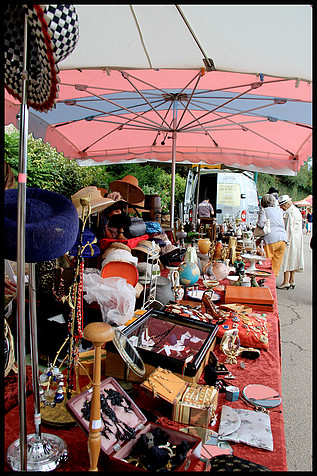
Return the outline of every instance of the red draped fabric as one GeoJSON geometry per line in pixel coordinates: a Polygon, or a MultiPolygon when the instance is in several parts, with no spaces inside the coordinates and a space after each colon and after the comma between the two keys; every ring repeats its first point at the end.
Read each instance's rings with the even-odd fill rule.
{"type": "MultiPolygon", "coordinates": [[[[258,383],[270,386],[282,395],[281,380],[281,363],[280,330],[274,273],[266,279],[265,285],[269,287],[274,298],[274,312],[267,313],[269,325],[269,350],[261,350],[261,356],[256,360],[250,360],[239,357],[237,364],[225,364],[234,376],[235,380],[226,380],[233,385],[239,387],[241,394],[245,385],[258,383]],[[241,369],[240,364],[243,359],[246,369],[241,369]]],[[[283,411],[283,403],[269,412],[270,416],[274,447],[273,451],[262,450],[243,444],[232,443],[233,454],[259,464],[266,466],[273,471],[287,471],[287,467],[283,411]]],[[[64,439],[68,446],[68,460],[56,471],[89,471],[89,460],[87,446],[87,435],[76,425],[69,428],[57,428],[47,427],[43,422],[42,427],[42,433],[53,433],[64,439]]],[[[140,385],[134,384],[135,395],[134,400],[139,407],[150,411],[159,417],[157,422],[168,428],[178,429],[184,426],[171,420],[171,408],[169,404],[158,398],[150,397],[140,385]]],[[[18,405],[5,414],[5,448],[19,437],[19,416],[18,405]]],[[[235,408],[244,408],[251,409],[240,399],[234,402],[227,402],[224,392],[219,394],[216,425],[209,428],[218,431],[222,405],[229,405],[235,408]]],[[[33,415],[34,411],[32,395],[27,398],[27,434],[34,433],[33,415]]],[[[225,362],[225,355],[220,351],[218,338],[214,351],[220,362],[225,362]]],[[[204,471],[205,463],[199,461],[195,467],[194,471],[204,471]]],[[[99,471],[106,470],[106,460],[101,458],[99,464],[99,471]]],[[[261,268],[270,271],[270,260],[266,260],[261,268]]],[[[198,382],[204,384],[203,375],[198,382]]],[[[229,283],[223,280],[224,285],[229,283]]],[[[5,470],[10,470],[6,465],[5,470]]]]}

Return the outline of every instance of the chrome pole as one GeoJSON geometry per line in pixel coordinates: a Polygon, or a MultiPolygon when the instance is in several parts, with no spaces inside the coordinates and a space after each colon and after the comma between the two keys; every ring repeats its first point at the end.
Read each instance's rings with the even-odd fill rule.
{"type": "Polygon", "coordinates": [[[20,471],[26,471],[27,467],[27,445],[26,422],[26,369],[25,340],[25,226],[26,204],[27,151],[28,129],[28,109],[27,105],[28,85],[27,56],[28,58],[28,25],[27,16],[25,13],[24,24],[24,39],[23,62],[22,85],[22,98],[20,110],[20,131],[19,154],[17,213],[17,337],[18,343],[17,347],[18,375],[18,390],[19,410],[20,432],[20,471]]]}
{"type": "Polygon", "coordinates": [[[31,338],[31,342],[32,374],[33,393],[34,405],[34,414],[35,436],[37,441],[41,441],[41,422],[40,399],[39,373],[38,356],[38,344],[37,327],[36,294],[35,264],[35,263],[29,263],[29,315],[31,338]]]}

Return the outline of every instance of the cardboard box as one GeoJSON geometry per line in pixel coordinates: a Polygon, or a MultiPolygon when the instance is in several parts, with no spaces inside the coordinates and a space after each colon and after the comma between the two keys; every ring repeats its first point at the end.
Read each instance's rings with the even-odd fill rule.
{"type": "Polygon", "coordinates": [[[202,386],[195,383],[191,384],[178,377],[170,371],[158,367],[141,385],[154,394],[154,397],[160,397],[172,404],[172,419],[177,422],[195,426],[208,427],[215,415],[218,402],[218,389],[214,387],[206,385],[202,386]]]}
{"type": "MultiPolygon", "coordinates": [[[[209,353],[214,347],[218,326],[211,322],[204,322],[158,310],[150,310],[121,331],[127,336],[136,349],[144,363],[146,371],[142,379],[130,371],[128,379],[134,381],[141,382],[149,376],[158,366],[171,371],[188,382],[193,383],[197,382],[209,360],[209,353]],[[166,353],[170,347],[171,337],[178,342],[186,333],[192,340],[188,339],[189,344],[186,344],[184,351],[178,352],[172,350],[170,354],[166,353]],[[153,337],[155,346],[150,347],[144,346],[144,337],[146,333],[149,339],[153,337]]],[[[109,341],[106,345],[107,354],[105,374],[120,379],[124,378],[124,362],[118,355],[113,343],[109,341]]]]}
{"type": "Polygon", "coordinates": [[[268,287],[254,287],[232,286],[227,286],[225,293],[225,304],[235,303],[250,306],[254,310],[273,312],[274,306],[274,300],[270,290],[268,287]]]}
{"type": "MultiPolygon", "coordinates": [[[[123,421],[136,431],[136,438],[129,441],[117,440],[115,433],[107,432],[108,439],[101,434],[101,453],[100,457],[104,457],[106,466],[108,471],[148,471],[140,466],[136,467],[131,463],[126,462],[131,452],[137,441],[143,434],[150,433],[156,428],[160,428],[167,434],[170,445],[179,445],[182,441],[186,441],[191,445],[184,461],[172,470],[177,471],[186,471],[190,470],[196,465],[199,460],[201,452],[201,439],[195,436],[185,434],[179,431],[166,428],[161,425],[154,423],[148,423],[144,415],[130,397],[129,397],[116,380],[110,377],[101,382],[100,389],[100,394],[105,394],[104,391],[111,389],[120,393],[129,403],[131,410],[128,412],[124,410],[122,406],[116,406],[111,403],[108,404],[115,410],[116,415],[119,420],[123,421]]],[[[89,421],[83,417],[82,410],[86,400],[91,400],[92,388],[79,395],[75,396],[68,401],[66,405],[68,410],[87,436],[89,435],[89,421]]]]}

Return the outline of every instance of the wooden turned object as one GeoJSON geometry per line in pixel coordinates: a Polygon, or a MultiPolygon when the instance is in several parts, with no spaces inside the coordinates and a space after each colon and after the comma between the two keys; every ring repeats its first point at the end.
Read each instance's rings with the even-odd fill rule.
{"type": "Polygon", "coordinates": [[[101,445],[101,429],[100,406],[101,355],[101,347],[104,343],[112,340],[114,335],[114,330],[110,325],[103,322],[94,322],[85,326],[83,334],[84,338],[92,342],[95,350],[94,354],[93,381],[93,389],[91,403],[88,444],[88,449],[90,464],[89,471],[98,471],[97,463],[98,463],[101,445]]]}

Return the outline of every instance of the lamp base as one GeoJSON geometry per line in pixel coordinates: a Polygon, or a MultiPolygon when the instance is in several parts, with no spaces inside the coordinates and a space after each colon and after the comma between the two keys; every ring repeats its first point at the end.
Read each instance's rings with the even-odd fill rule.
{"type": "MultiPolygon", "coordinates": [[[[58,466],[66,461],[68,456],[67,446],[64,440],[53,434],[42,434],[41,438],[35,434],[31,434],[27,436],[27,471],[54,471],[58,466]]],[[[7,453],[7,462],[13,471],[20,471],[20,442],[19,439],[10,444],[7,453]]]]}

